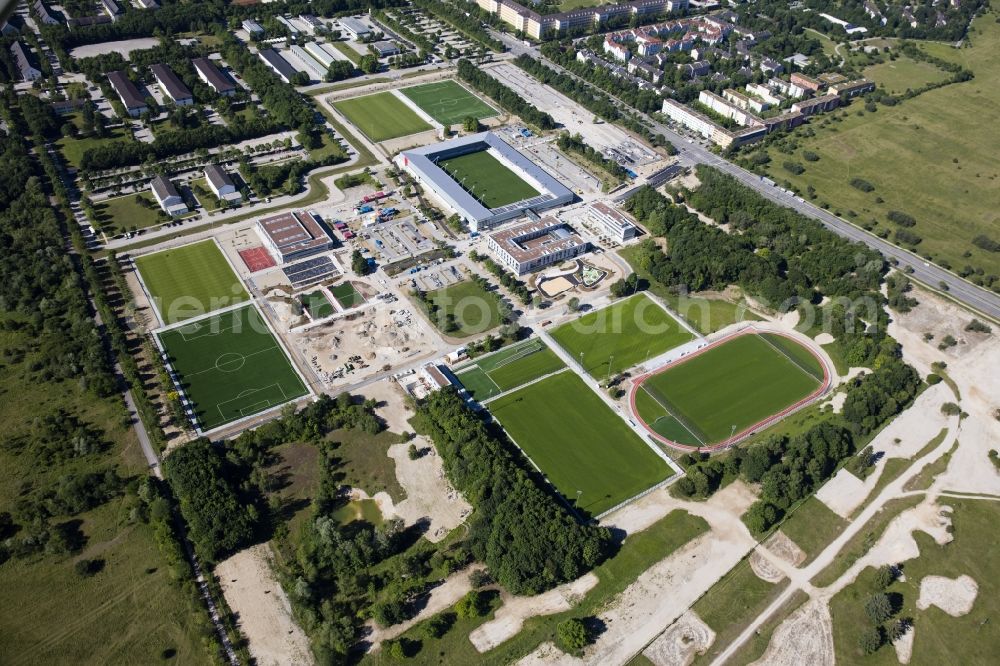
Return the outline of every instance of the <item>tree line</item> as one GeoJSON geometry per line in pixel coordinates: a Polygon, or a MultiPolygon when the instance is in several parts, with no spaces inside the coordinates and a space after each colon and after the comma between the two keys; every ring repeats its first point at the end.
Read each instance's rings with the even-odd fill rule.
{"type": "Polygon", "coordinates": [[[466,59],[460,59],[457,64],[457,72],[460,78],[493,99],[506,111],[518,116],[526,122],[542,130],[555,129],[557,125],[551,116],[526,101],[518,94],[481,70],[466,59]]]}

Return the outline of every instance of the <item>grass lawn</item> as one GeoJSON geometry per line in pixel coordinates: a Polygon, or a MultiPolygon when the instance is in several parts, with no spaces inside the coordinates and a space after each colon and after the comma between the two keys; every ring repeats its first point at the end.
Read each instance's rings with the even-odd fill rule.
{"type": "Polygon", "coordinates": [[[747,624],[759,615],[781,592],[788,584],[788,580],[784,579],[778,583],[770,583],[759,578],[750,567],[749,558],[745,558],[739,563],[694,604],[692,608],[704,622],[716,632],[717,636],[715,641],[700,661],[708,663],[741,633],[747,624]]]}
{"type": "Polygon", "coordinates": [[[900,55],[895,61],[888,60],[883,63],[869,66],[863,70],[865,77],[884,87],[893,95],[900,95],[910,89],[917,89],[929,83],[942,81],[946,79],[950,74],[930,63],[919,61],[900,55]]]}
{"type": "MultiPolygon", "coordinates": [[[[173,580],[169,562],[161,554],[151,527],[129,518],[135,499],[124,496],[74,516],[52,515],[51,525],[77,520],[84,539],[81,551],[67,555],[39,554],[25,558],[13,557],[0,565],[0,596],[8,610],[0,614],[0,661],[6,664],[160,663],[163,650],[175,650],[175,663],[207,663],[213,660],[201,643],[201,618],[207,617],[196,601],[173,580]],[[104,560],[101,572],[84,578],[73,570],[77,558],[104,560]]],[[[58,383],[38,380],[30,367],[41,359],[27,329],[0,331],[0,347],[11,353],[0,366],[0,423],[4,423],[4,440],[12,444],[36,429],[35,418],[64,411],[80,420],[104,444],[100,450],[62,460],[43,461],[30,449],[0,445],[0,507],[12,513],[15,523],[26,524],[16,505],[28,496],[59,488],[64,477],[114,469],[125,478],[137,478],[147,472],[133,429],[125,426],[119,397],[99,398],[73,379],[58,383]]]]}
{"type": "Polygon", "coordinates": [[[211,239],[138,257],[135,262],[143,281],[165,324],[174,323],[248,300],[249,296],[216,244],[211,239]]]}
{"type": "Polygon", "coordinates": [[[55,142],[70,168],[79,169],[84,153],[93,148],[102,147],[117,143],[126,143],[132,140],[125,137],[124,131],[120,128],[110,129],[108,137],[102,138],[91,137],[71,138],[63,137],[55,142]]]}
{"type": "Polygon", "coordinates": [[[486,150],[482,150],[441,161],[438,165],[486,208],[493,209],[537,196],[539,192],[503,164],[486,150]]]}
{"type": "Polygon", "coordinates": [[[816,204],[826,203],[857,224],[877,222],[873,230],[894,233],[898,226],[887,220],[889,210],[897,210],[916,218],[916,225],[910,231],[923,239],[916,247],[920,254],[964,272],[965,266],[1000,275],[1000,253],[990,252],[971,244],[980,233],[1000,242],[1000,174],[995,157],[1000,151],[1000,132],[983,130],[1000,124],[1000,87],[987,83],[1000,78],[1000,60],[996,56],[996,45],[1000,39],[1000,28],[995,11],[973,20],[972,48],[954,49],[939,45],[927,45],[925,49],[972,70],[976,78],[927,92],[891,107],[879,106],[877,113],[855,114],[865,103],[856,100],[848,110],[817,117],[808,123],[816,135],[808,137],[796,132],[794,154],[786,155],[776,145],[769,149],[772,162],[767,166],[768,175],[780,183],[787,180],[804,192],[811,185],[817,192],[816,204]],[[850,186],[852,178],[863,178],[876,188],[867,193],[850,186]],[[792,175],[781,166],[787,161],[801,163],[806,169],[801,175],[792,175]],[[802,151],[812,151],[820,157],[816,162],[804,161],[802,151]]]}
{"type": "Polygon", "coordinates": [[[577,501],[577,491],[582,491],[578,507],[596,516],[669,476],[669,467],[574,373],[565,371],[491,402],[489,409],[520,447],[541,469],[556,488],[571,502],[577,501]]]}
{"type": "Polygon", "coordinates": [[[307,310],[313,319],[320,319],[334,314],[335,310],[333,306],[322,291],[315,291],[302,296],[303,307],[307,310]]]}
{"type": "Polygon", "coordinates": [[[794,510],[791,516],[782,523],[780,530],[806,553],[806,558],[803,565],[813,560],[837,535],[841,533],[848,523],[814,496],[810,496],[794,510]]]}
{"type": "Polygon", "coordinates": [[[342,53],[357,67],[360,63],[363,56],[357,51],[349,46],[346,42],[340,41],[334,41],[329,43],[336,49],[342,53]]]}
{"type": "Polygon", "coordinates": [[[701,445],[723,441],[734,432],[738,433],[775,414],[807,396],[820,385],[815,377],[800,366],[798,356],[789,357],[772,346],[762,335],[748,334],[739,336],[698,355],[677,363],[644,381],[641,387],[655,399],[657,409],[647,402],[636,405],[640,416],[647,424],[654,424],[662,416],[672,416],[682,423],[701,445]]]}
{"type": "Polygon", "coordinates": [[[457,369],[456,373],[465,388],[479,401],[485,400],[504,391],[515,388],[535,379],[565,367],[560,358],[539,339],[535,338],[512,346],[479,359],[472,363],[457,369]]]}
{"type": "Polygon", "coordinates": [[[461,122],[467,117],[472,116],[479,120],[497,115],[496,110],[454,80],[446,80],[405,88],[400,91],[431,117],[443,125],[450,125],[461,122]]]}
{"type": "Polygon", "coordinates": [[[148,191],[108,199],[99,202],[95,202],[94,207],[97,214],[99,227],[107,233],[115,234],[128,230],[146,228],[168,220],[159,216],[160,208],[148,191]],[[148,208],[136,202],[136,195],[149,202],[153,205],[148,208]]]}
{"type": "Polygon", "coordinates": [[[683,328],[653,300],[641,293],[630,298],[619,301],[608,307],[588,313],[574,321],[561,325],[550,334],[562,347],[576,359],[582,358],[582,365],[590,375],[603,380],[609,373],[609,364],[613,362],[610,371],[615,373],[632,367],[693,339],[693,335],[683,328]]]}
{"type": "MultiPolygon", "coordinates": [[[[986,500],[942,498],[942,502],[953,508],[954,541],[943,546],[937,545],[929,535],[919,531],[912,533],[920,549],[920,557],[903,562],[906,580],[894,582],[886,591],[900,601],[897,617],[912,618],[914,629],[913,664],[987,664],[996,662],[996,646],[1000,644],[1000,624],[994,620],[1000,613],[1000,559],[995,556],[999,543],[995,526],[997,514],[996,503],[986,500]],[[953,618],[935,606],[920,611],[916,606],[922,579],[929,574],[951,578],[969,574],[980,588],[970,613],[953,618]]],[[[886,644],[873,655],[863,656],[857,646],[857,635],[869,624],[863,610],[864,601],[876,590],[873,580],[874,569],[868,568],[849,586],[832,598],[831,605],[834,644],[837,663],[897,664],[895,649],[886,644]]]]}
{"type": "Polygon", "coordinates": [[[350,282],[344,282],[330,288],[331,293],[340,305],[342,309],[347,309],[364,303],[365,299],[350,282]]]}
{"type": "Polygon", "coordinates": [[[438,309],[428,315],[434,325],[450,336],[461,338],[483,333],[499,325],[500,319],[496,295],[486,291],[476,281],[468,280],[425,294],[429,302],[438,309]],[[457,328],[448,331],[450,318],[454,316],[454,323],[457,328]]]}
{"type": "Polygon", "coordinates": [[[460,652],[446,654],[452,660],[442,663],[459,664],[505,665],[514,663],[528,654],[544,641],[555,641],[556,625],[569,618],[580,618],[598,615],[618,595],[653,565],[669,556],[679,548],[709,531],[709,526],[702,518],[681,510],[674,510],[644,530],[629,534],[615,555],[594,569],[599,583],[568,611],[549,616],[537,616],[526,619],[520,632],[514,637],[481,656],[466,638],[462,644],[460,652]]]}
{"type": "Polygon", "coordinates": [[[396,138],[431,129],[430,125],[421,118],[392,93],[387,91],[361,97],[334,102],[333,105],[373,141],[378,142],[396,138]]]}
{"type": "Polygon", "coordinates": [[[214,211],[218,209],[218,200],[211,191],[208,186],[206,178],[202,177],[194,180],[191,183],[192,192],[202,207],[207,211],[214,211]]]}
{"type": "Polygon", "coordinates": [[[254,305],[248,306],[162,332],[157,334],[181,383],[185,394],[192,403],[200,428],[207,430],[279,405],[309,392],[254,305]]]}

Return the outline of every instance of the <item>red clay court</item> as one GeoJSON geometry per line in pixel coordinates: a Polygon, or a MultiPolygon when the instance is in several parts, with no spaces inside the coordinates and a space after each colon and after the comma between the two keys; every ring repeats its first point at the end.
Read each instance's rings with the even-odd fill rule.
{"type": "Polygon", "coordinates": [[[258,246],[239,251],[240,256],[250,272],[256,272],[276,266],[276,262],[263,246],[258,246]]]}

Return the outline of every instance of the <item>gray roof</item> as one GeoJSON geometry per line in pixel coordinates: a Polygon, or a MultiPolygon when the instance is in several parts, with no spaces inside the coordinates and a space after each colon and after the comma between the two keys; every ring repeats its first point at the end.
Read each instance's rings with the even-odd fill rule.
{"type": "Polygon", "coordinates": [[[152,64],[150,68],[157,80],[165,89],[168,95],[175,101],[192,98],[192,94],[190,90],[173,71],[169,66],[162,64],[152,64]]]}
{"type": "Polygon", "coordinates": [[[156,175],[150,182],[151,187],[154,192],[160,201],[165,200],[171,197],[180,197],[179,193],[171,181],[162,175],[156,175]]]}
{"type": "Polygon", "coordinates": [[[206,58],[197,58],[192,60],[192,64],[208,81],[210,86],[220,93],[236,89],[235,84],[222,74],[212,61],[206,58]]]}
{"type": "Polygon", "coordinates": [[[216,164],[211,164],[206,167],[204,171],[206,178],[214,186],[217,191],[227,186],[231,186],[235,187],[234,183],[229,174],[216,164]]]}
{"type": "Polygon", "coordinates": [[[107,77],[112,86],[118,94],[127,109],[132,109],[146,106],[146,101],[137,88],[127,76],[125,72],[119,70],[107,73],[107,77]]]}
{"type": "Polygon", "coordinates": [[[357,34],[367,34],[371,32],[370,28],[360,20],[350,17],[343,17],[337,20],[344,28],[357,34]]]}
{"type": "Polygon", "coordinates": [[[28,80],[32,78],[31,74],[33,74],[32,70],[36,71],[40,71],[32,65],[27,49],[18,41],[14,41],[10,49],[18,67],[23,79],[28,80]]]}
{"type": "Polygon", "coordinates": [[[122,11],[116,0],[101,0],[103,6],[111,13],[115,15],[120,14],[122,11]]]}
{"type": "Polygon", "coordinates": [[[274,49],[263,49],[259,51],[259,56],[282,76],[289,80],[298,72],[274,49]]]}

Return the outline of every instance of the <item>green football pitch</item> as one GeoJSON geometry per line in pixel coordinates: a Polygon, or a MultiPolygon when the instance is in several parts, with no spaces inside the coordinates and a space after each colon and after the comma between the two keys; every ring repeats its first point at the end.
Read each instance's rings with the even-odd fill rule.
{"type": "Polygon", "coordinates": [[[365,299],[350,282],[344,282],[335,286],[330,289],[331,293],[340,305],[342,309],[347,309],[364,303],[365,299]]]}
{"type": "Polygon", "coordinates": [[[571,502],[579,501],[579,508],[593,515],[598,515],[666,478],[670,472],[665,462],[573,372],[561,372],[489,403],[489,409],[519,446],[536,464],[559,491],[571,502]]]}
{"type": "Polygon", "coordinates": [[[371,95],[335,102],[334,106],[342,113],[371,140],[378,142],[405,136],[433,128],[391,92],[382,92],[371,95]]]}
{"type": "Polygon", "coordinates": [[[315,291],[310,293],[303,295],[301,299],[303,306],[309,313],[313,319],[320,319],[334,314],[335,310],[333,306],[322,291],[315,291]]]}
{"type": "Polygon", "coordinates": [[[243,307],[176,327],[157,334],[174,370],[179,377],[183,391],[193,405],[198,424],[202,430],[208,430],[276,406],[305,395],[308,391],[283,350],[254,306],[243,307]]]}
{"type": "Polygon", "coordinates": [[[679,443],[698,446],[718,443],[780,412],[806,397],[818,388],[824,375],[820,363],[807,349],[783,336],[764,334],[744,334],[645,379],[636,396],[636,408],[641,419],[660,434],[679,443]]]}
{"type": "Polygon", "coordinates": [[[588,373],[602,380],[609,374],[621,372],[693,339],[693,335],[651,299],[641,293],[605,308],[588,313],[555,329],[550,335],[575,359],[580,360],[588,373]]]}
{"type": "Polygon", "coordinates": [[[467,117],[472,116],[479,120],[497,115],[496,110],[452,79],[401,89],[402,93],[430,116],[443,125],[449,125],[461,122],[467,117]]]}
{"type": "Polygon", "coordinates": [[[510,390],[545,375],[563,369],[565,365],[554,352],[538,339],[531,339],[486,356],[456,370],[456,375],[466,389],[478,401],[486,400],[504,391],[510,390]]]}
{"type": "Polygon", "coordinates": [[[211,239],[135,258],[135,262],[144,283],[164,323],[171,324],[249,300],[249,296],[216,244],[211,239]]]}
{"type": "Polygon", "coordinates": [[[537,196],[539,192],[503,164],[485,149],[439,162],[438,166],[488,209],[492,209],[537,196]]]}

